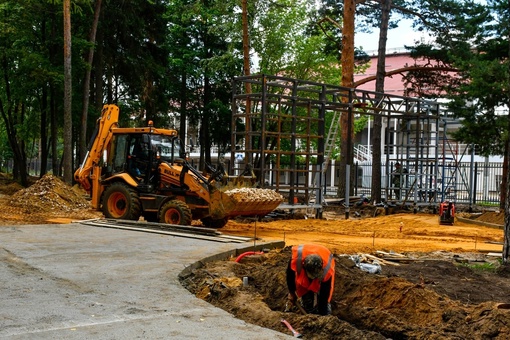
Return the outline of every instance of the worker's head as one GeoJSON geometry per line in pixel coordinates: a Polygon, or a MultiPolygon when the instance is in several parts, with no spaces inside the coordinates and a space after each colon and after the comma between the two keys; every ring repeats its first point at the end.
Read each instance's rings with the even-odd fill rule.
{"type": "Polygon", "coordinates": [[[311,255],[306,256],[304,260],[303,267],[307,275],[310,279],[314,279],[318,278],[322,275],[323,269],[323,263],[322,259],[319,255],[315,254],[311,254],[311,255]]]}
{"type": "Polygon", "coordinates": [[[398,162],[396,162],[395,165],[395,167],[399,168],[400,167],[400,163],[398,162]]]}

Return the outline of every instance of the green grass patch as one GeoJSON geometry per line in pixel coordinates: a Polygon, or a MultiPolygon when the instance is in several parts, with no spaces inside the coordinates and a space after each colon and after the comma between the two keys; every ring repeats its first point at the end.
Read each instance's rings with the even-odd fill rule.
{"type": "Polygon", "coordinates": [[[477,205],[485,207],[499,207],[499,203],[495,202],[477,202],[477,205]]]}
{"type": "Polygon", "coordinates": [[[488,272],[492,273],[496,272],[496,271],[499,266],[497,263],[484,262],[478,263],[479,262],[474,262],[472,263],[460,263],[459,266],[467,267],[476,272],[480,272],[480,273],[484,272],[488,272]]]}

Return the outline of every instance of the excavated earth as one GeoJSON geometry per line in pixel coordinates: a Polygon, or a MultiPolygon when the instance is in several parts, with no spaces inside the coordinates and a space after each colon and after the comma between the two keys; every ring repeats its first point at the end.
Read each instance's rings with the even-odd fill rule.
{"type": "MultiPolygon", "coordinates": [[[[254,236],[254,245],[268,241],[285,240],[287,247],[262,254],[248,255],[236,262],[234,258],[204,264],[201,268],[181,274],[181,282],[196,296],[228,311],[240,319],[285,333],[291,334],[280,320],[285,319],[307,339],[510,339],[510,270],[501,264],[499,253],[502,249],[504,216],[496,211],[479,211],[475,214],[458,213],[454,226],[440,225],[437,215],[423,211],[416,214],[406,211],[386,215],[377,208],[368,206],[352,212],[351,219],[345,220],[344,211],[332,209],[326,212],[323,219],[297,219],[298,214],[288,219],[244,220],[230,221],[221,231],[226,234],[254,236]],[[290,246],[306,242],[320,243],[328,247],[335,253],[336,263],[335,288],[331,316],[302,315],[293,309],[286,311],[286,298],[285,269],[290,257],[290,246]],[[361,269],[361,263],[381,270],[374,275],[361,269]]],[[[4,175],[0,177],[0,226],[52,223],[103,217],[101,213],[91,210],[84,194],[79,188],[67,186],[55,176],[47,175],[40,180],[35,179],[30,187],[22,188],[4,175]]]]}
{"type": "Polygon", "coordinates": [[[102,213],[92,210],[83,190],[76,186],[72,187],[67,185],[57,177],[52,175],[46,175],[39,179],[35,178],[30,179],[31,184],[28,188],[24,188],[16,182],[12,181],[8,175],[0,174],[0,225],[46,224],[49,223],[68,223],[74,220],[80,220],[98,218],[103,216],[102,213]]]}

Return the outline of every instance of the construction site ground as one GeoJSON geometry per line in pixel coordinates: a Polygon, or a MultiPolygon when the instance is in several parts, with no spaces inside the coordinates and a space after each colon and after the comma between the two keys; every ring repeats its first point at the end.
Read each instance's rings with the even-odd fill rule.
{"type": "MultiPolygon", "coordinates": [[[[231,221],[221,229],[221,233],[254,237],[253,246],[284,240],[287,247],[268,251],[264,254],[251,254],[236,262],[234,256],[223,258],[194,267],[180,276],[181,284],[197,297],[225,310],[241,320],[286,334],[291,334],[281,321],[285,318],[305,339],[456,339],[460,338],[483,339],[510,339],[510,271],[499,263],[503,239],[503,212],[480,210],[476,213],[458,212],[454,225],[440,225],[438,216],[429,212],[402,211],[387,215],[383,212],[376,214],[376,208],[364,206],[352,212],[347,221],[342,210],[333,208],[324,212],[323,219],[310,218],[269,220],[241,219],[231,221]],[[336,255],[335,293],[332,302],[332,316],[302,315],[295,309],[286,312],[285,270],[290,256],[290,246],[309,242],[322,244],[330,248],[336,255]],[[372,274],[359,267],[379,268],[381,272],[372,274]]],[[[68,223],[73,220],[101,218],[102,214],[90,209],[80,189],[68,187],[55,177],[47,175],[24,190],[4,176],[0,204],[0,228],[15,228],[20,231],[28,224],[68,223]]],[[[131,271],[130,276],[144,275],[143,265],[130,268],[127,264],[123,270],[131,271]]],[[[211,254],[201,245],[187,250],[195,256],[202,251],[204,258],[211,254]]],[[[30,267],[16,266],[17,275],[27,275],[30,267]]],[[[156,280],[150,284],[164,292],[163,280],[156,280]]],[[[82,275],[91,269],[84,267],[82,275]]],[[[59,268],[52,268],[53,275],[59,268]]],[[[43,273],[46,268],[37,268],[43,273]]]]}

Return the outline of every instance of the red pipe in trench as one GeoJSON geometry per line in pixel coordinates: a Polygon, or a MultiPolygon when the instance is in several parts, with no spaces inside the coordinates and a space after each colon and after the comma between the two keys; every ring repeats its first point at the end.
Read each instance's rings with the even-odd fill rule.
{"type": "Polygon", "coordinates": [[[244,253],[243,253],[238,256],[235,261],[236,262],[238,263],[241,259],[247,256],[254,255],[259,255],[264,254],[264,252],[258,251],[257,252],[253,251],[249,251],[244,253]]]}

